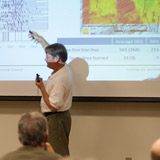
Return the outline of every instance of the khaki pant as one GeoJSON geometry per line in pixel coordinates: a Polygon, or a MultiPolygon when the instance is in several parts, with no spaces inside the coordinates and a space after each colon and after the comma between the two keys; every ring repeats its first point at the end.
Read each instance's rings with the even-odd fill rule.
{"type": "Polygon", "coordinates": [[[52,146],[55,152],[63,156],[65,156],[69,155],[69,137],[71,126],[71,118],[69,110],[64,112],[57,113],[47,116],[48,125],[49,133],[49,142],[52,146]]]}

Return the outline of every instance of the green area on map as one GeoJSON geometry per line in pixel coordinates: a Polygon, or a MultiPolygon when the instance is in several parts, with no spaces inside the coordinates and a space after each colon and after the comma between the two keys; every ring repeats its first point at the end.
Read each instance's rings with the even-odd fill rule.
{"type": "Polygon", "coordinates": [[[160,18],[160,0],[83,0],[83,24],[159,24],[160,18]]]}

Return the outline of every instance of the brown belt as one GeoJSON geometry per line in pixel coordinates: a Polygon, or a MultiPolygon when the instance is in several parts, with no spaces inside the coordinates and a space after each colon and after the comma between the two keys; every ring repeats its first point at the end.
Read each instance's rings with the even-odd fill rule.
{"type": "Polygon", "coordinates": [[[59,114],[67,112],[68,110],[64,111],[56,112],[58,111],[54,112],[45,112],[42,114],[46,117],[50,115],[57,114],[59,114]]]}

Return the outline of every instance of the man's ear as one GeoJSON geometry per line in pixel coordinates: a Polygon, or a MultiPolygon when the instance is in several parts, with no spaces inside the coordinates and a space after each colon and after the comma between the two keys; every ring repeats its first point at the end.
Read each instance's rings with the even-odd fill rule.
{"type": "Polygon", "coordinates": [[[49,136],[47,131],[45,137],[45,142],[48,142],[48,138],[49,136]]]}
{"type": "Polygon", "coordinates": [[[55,62],[60,62],[60,57],[58,56],[55,57],[55,62]]]}

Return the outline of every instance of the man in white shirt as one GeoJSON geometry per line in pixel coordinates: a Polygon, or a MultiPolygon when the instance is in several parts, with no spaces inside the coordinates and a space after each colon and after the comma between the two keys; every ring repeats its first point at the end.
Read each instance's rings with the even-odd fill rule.
{"type": "Polygon", "coordinates": [[[53,70],[47,81],[46,85],[45,87],[42,79],[40,79],[40,82],[35,81],[36,85],[38,86],[41,91],[42,95],[41,104],[41,110],[42,112],[46,117],[48,121],[49,133],[49,141],[53,148],[55,152],[60,154],[63,156],[69,155],[69,147],[68,149],[69,141],[69,135],[71,127],[71,118],[69,110],[71,108],[72,102],[72,75],[71,71],[66,63],[67,57],[68,57],[66,48],[61,44],[56,43],[51,45],[48,44],[43,37],[39,35],[35,32],[33,32],[30,36],[35,39],[35,41],[40,43],[42,45],[45,50],[46,54],[46,58],[45,60],[47,64],[47,67],[53,70]]]}

